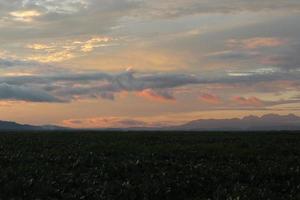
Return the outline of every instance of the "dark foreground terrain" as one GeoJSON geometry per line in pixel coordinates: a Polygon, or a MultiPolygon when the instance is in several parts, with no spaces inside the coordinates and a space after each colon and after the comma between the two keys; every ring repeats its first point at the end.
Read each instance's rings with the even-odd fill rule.
{"type": "Polygon", "coordinates": [[[148,199],[198,199],[236,199],[300,199],[300,134],[293,132],[261,133],[160,133],[148,132],[116,133],[88,132],[50,132],[46,133],[0,133],[0,199],[32,199],[135,199],[139,200],[148,199]]]}

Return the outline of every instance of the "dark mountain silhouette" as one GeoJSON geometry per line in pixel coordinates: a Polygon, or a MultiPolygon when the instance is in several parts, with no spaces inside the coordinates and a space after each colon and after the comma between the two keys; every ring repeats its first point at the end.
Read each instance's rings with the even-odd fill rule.
{"type": "Polygon", "coordinates": [[[36,126],[24,124],[20,124],[15,122],[4,121],[0,121],[0,131],[19,131],[36,130],[58,130],[67,129],[63,127],[49,125],[43,126],[36,126]]]}
{"type": "MultiPolygon", "coordinates": [[[[251,115],[243,118],[221,119],[205,119],[195,120],[182,125],[177,126],[165,127],[134,127],[126,129],[119,128],[109,129],[96,129],[99,130],[182,130],[205,131],[209,130],[226,131],[231,131],[268,130],[300,130],[300,117],[293,114],[286,115],[268,114],[261,117],[251,115]]],[[[24,124],[19,124],[15,122],[0,121],[0,131],[20,131],[35,130],[39,131],[46,130],[66,130],[70,128],[50,125],[40,126],[36,126],[24,124]]]]}
{"type": "Polygon", "coordinates": [[[243,118],[221,119],[205,119],[195,120],[179,126],[171,127],[171,129],[184,130],[300,130],[300,117],[293,114],[286,115],[268,114],[261,117],[253,116],[254,115],[247,116],[243,118]]]}

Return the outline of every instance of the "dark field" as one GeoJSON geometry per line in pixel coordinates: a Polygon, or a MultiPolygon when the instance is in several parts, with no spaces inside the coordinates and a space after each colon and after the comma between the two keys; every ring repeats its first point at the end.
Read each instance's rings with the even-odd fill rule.
{"type": "Polygon", "coordinates": [[[72,133],[68,132],[62,133],[50,132],[48,133],[28,133],[0,134],[0,199],[42,199],[135,199],[139,200],[148,199],[189,199],[241,199],[300,199],[300,134],[290,132],[266,133],[159,133],[144,132],[120,133],[109,132],[105,133],[97,132],[72,133]]]}

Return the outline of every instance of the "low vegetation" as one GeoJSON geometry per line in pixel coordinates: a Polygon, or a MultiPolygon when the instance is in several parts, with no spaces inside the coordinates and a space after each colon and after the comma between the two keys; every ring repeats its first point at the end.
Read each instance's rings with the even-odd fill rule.
{"type": "Polygon", "coordinates": [[[110,199],[135,200],[152,199],[177,200],[226,199],[230,200],[247,199],[300,199],[300,135],[294,132],[260,133],[203,133],[133,132],[60,132],[41,133],[0,133],[0,199],[32,199],[110,199]]]}

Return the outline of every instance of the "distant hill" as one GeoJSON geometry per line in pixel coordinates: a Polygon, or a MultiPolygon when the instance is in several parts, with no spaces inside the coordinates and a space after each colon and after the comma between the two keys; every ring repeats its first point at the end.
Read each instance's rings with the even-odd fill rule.
{"type": "Polygon", "coordinates": [[[268,114],[261,117],[253,116],[253,115],[242,118],[222,119],[205,119],[195,120],[179,126],[169,127],[170,129],[183,130],[235,130],[239,131],[246,130],[300,130],[300,117],[292,114],[286,115],[268,114]]]}
{"type": "Polygon", "coordinates": [[[68,129],[64,127],[62,127],[49,125],[43,126],[36,126],[24,124],[20,124],[15,122],[4,121],[0,121],[0,131],[19,131],[36,130],[57,130],[68,129]]]}
{"type": "MultiPolygon", "coordinates": [[[[90,129],[93,130],[109,130],[113,131],[120,130],[118,131],[139,130],[148,130],[152,131],[159,130],[181,130],[204,131],[234,131],[265,130],[300,130],[300,117],[292,114],[286,115],[268,114],[261,117],[251,115],[243,118],[221,119],[202,119],[191,121],[182,125],[177,126],[163,127],[142,127],[122,128],[98,129],[90,129]]],[[[15,122],[0,121],[0,131],[20,131],[35,130],[39,131],[46,130],[67,130],[71,128],[69,128],[51,125],[40,126],[36,126],[24,124],[19,124],[15,122]]]]}

